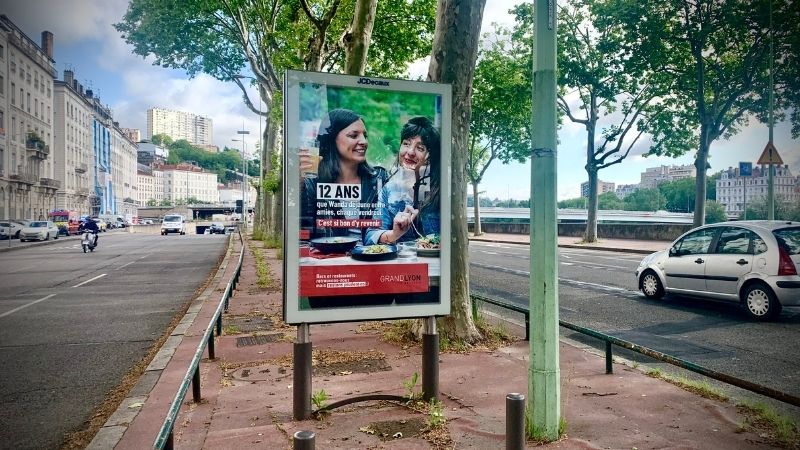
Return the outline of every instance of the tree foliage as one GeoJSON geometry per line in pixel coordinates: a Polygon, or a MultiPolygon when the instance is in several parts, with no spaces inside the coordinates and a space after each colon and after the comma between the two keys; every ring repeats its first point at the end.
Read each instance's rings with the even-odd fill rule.
{"type": "Polygon", "coordinates": [[[660,193],[658,189],[640,189],[626,196],[624,200],[624,209],[632,211],[656,211],[664,209],[666,202],[664,196],[660,193]]]}
{"type": "MultiPolygon", "coordinates": [[[[657,2],[644,2],[637,0],[603,0],[598,3],[598,16],[602,18],[601,26],[622,26],[621,38],[627,53],[645,70],[667,75],[657,87],[665,101],[665,113],[654,125],[663,134],[684,130],[690,131],[696,143],[695,165],[697,169],[694,224],[703,224],[706,193],[706,172],[710,147],[715,140],[735,135],[753,116],[765,122],[768,113],[769,79],[768,75],[770,30],[774,32],[777,119],[788,108],[797,108],[800,78],[796,77],[799,46],[796,39],[800,32],[800,9],[791,1],[753,0],[722,0],[718,1],[672,0],[657,2]],[[773,25],[770,29],[770,3],[774,7],[773,25]]],[[[671,147],[655,147],[650,152],[676,156],[684,153],[691,148],[671,147]]],[[[796,127],[799,117],[793,113],[791,117],[796,127]]]]}
{"type": "MultiPolygon", "coordinates": [[[[470,136],[467,157],[467,176],[473,187],[473,196],[479,198],[478,186],[490,165],[497,159],[505,163],[512,161],[524,162],[529,156],[531,134],[530,125],[531,101],[530,89],[531,83],[531,62],[526,53],[512,47],[509,32],[500,28],[495,35],[484,35],[483,50],[479,52],[473,83],[472,104],[472,117],[470,127],[470,136]]],[[[475,207],[475,234],[480,234],[480,224],[479,205],[475,207]]]]}
{"type": "Polygon", "coordinates": [[[727,221],[727,216],[724,205],[712,200],[706,200],[706,211],[705,222],[709,224],[727,221]]]}

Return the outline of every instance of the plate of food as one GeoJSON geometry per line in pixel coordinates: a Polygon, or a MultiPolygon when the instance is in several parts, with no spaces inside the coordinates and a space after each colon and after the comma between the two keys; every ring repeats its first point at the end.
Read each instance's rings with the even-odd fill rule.
{"type": "Polygon", "coordinates": [[[416,250],[418,256],[427,257],[438,257],[440,254],[440,238],[439,234],[428,234],[427,236],[418,238],[416,241],[416,250]]]}
{"type": "Polygon", "coordinates": [[[352,249],[359,242],[360,238],[343,236],[341,237],[327,237],[312,239],[310,242],[311,246],[323,254],[340,253],[346,253],[352,249]]]}
{"type": "Polygon", "coordinates": [[[351,255],[355,260],[371,261],[383,261],[397,258],[398,254],[398,248],[396,245],[378,244],[373,245],[357,246],[351,250],[351,255]]]}

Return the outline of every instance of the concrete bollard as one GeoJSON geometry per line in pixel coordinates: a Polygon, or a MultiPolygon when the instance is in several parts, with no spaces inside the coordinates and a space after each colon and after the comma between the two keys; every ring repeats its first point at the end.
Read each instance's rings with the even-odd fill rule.
{"type": "Polygon", "coordinates": [[[525,395],[517,393],[509,393],[506,397],[506,450],[523,450],[525,447],[525,395]]]}
{"type": "Polygon", "coordinates": [[[293,450],[315,450],[315,433],[312,431],[296,431],[293,436],[293,450]]]}

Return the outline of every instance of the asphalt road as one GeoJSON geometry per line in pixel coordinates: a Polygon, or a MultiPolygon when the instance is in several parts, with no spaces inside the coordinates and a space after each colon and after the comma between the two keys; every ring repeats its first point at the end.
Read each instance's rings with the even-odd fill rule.
{"type": "MultiPolygon", "coordinates": [[[[711,369],[795,395],[800,396],[800,338],[800,310],[784,309],[778,321],[764,323],[750,321],[737,304],[670,296],[658,301],[646,299],[637,289],[634,272],[643,255],[589,250],[560,248],[559,253],[559,313],[561,319],[590,328],[691,361],[711,369]]],[[[525,245],[474,242],[470,242],[470,283],[472,292],[513,301],[528,306],[529,247],[525,245]]],[[[599,347],[599,341],[562,329],[562,335],[599,347]]]]}
{"type": "Polygon", "coordinates": [[[92,253],[83,254],[77,238],[61,239],[51,245],[40,245],[0,254],[0,418],[0,447],[17,449],[34,448],[57,448],[67,433],[80,427],[104,400],[107,393],[120,384],[123,377],[147,352],[176,314],[186,304],[215,268],[224,250],[227,235],[173,235],[165,236],[111,232],[101,234],[98,248],[92,253]]]}

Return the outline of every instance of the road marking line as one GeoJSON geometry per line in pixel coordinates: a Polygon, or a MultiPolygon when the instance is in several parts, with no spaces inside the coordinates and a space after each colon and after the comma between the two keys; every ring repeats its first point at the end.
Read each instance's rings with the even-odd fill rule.
{"type": "Polygon", "coordinates": [[[130,262],[125,264],[115,269],[115,270],[119,270],[129,265],[134,263],[135,262],[137,261],[132,261],[130,262]]]}
{"type": "Polygon", "coordinates": [[[26,308],[33,305],[46,300],[56,295],[54,294],[50,294],[40,299],[36,300],[24,305],[18,307],[2,314],[0,314],[0,318],[7,316],[22,309],[26,308]]]}
{"type": "MultiPolygon", "coordinates": [[[[638,293],[638,291],[633,291],[623,288],[581,281],[560,277],[558,277],[558,281],[582,287],[591,287],[597,289],[619,292],[634,293],[638,293]]],[[[471,262],[469,266],[475,266],[487,269],[529,277],[530,277],[530,272],[521,270],[507,268],[503,268],[475,262],[471,262]]]]}
{"type": "Polygon", "coordinates": [[[559,264],[570,266],[574,265],[573,263],[567,262],[562,262],[559,264]]]}
{"type": "Polygon", "coordinates": [[[107,275],[105,273],[85,281],[74,286],[72,287],[75,288],[76,288],[95,280],[96,280],[103,277],[107,275]]]}
{"type": "Polygon", "coordinates": [[[585,261],[574,260],[571,262],[576,263],[587,264],[593,266],[601,268],[605,268],[609,267],[621,269],[632,270],[634,270],[628,267],[627,267],[608,264],[585,261]]]}

